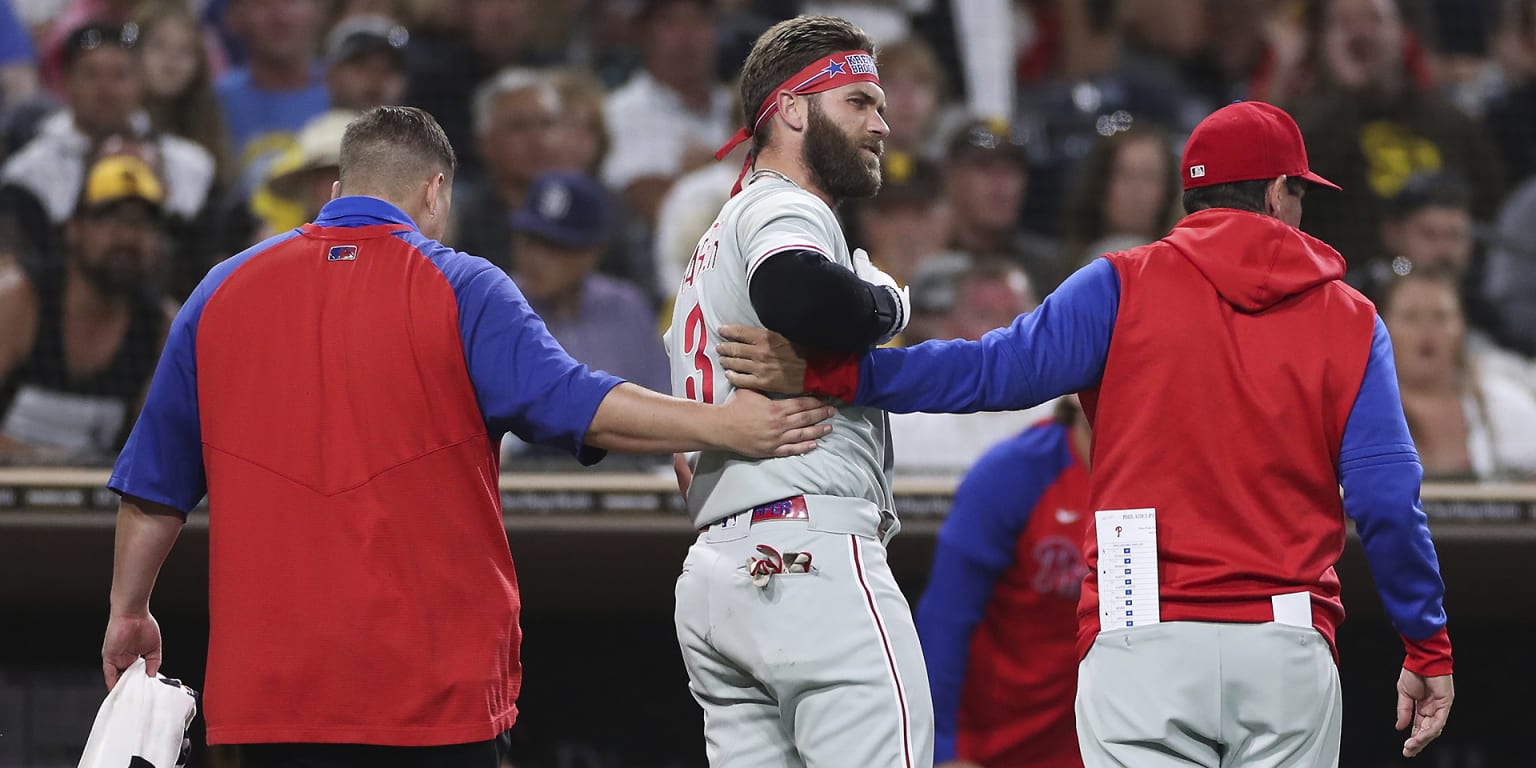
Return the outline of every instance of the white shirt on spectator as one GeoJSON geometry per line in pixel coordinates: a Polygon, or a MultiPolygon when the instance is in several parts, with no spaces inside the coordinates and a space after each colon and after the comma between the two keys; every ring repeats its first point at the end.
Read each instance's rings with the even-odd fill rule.
{"type": "Polygon", "coordinates": [[[1023,431],[1034,424],[1053,417],[1057,401],[1052,401],[1021,411],[956,414],[932,414],[928,413],[890,414],[890,429],[893,447],[895,469],[902,472],[949,474],[963,474],[992,446],[1023,431]]]}
{"type": "Polygon", "coordinates": [[[724,85],[712,87],[707,114],[696,113],[686,107],[677,92],[642,70],[607,97],[604,108],[612,145],[602,170],[603,182],[612,189],[621,190],[637,179],[650,176],[675,177],[683,171],[684,153],[689,144],[701,145],[712,151],[726,141],[733,129],[729,91],[724,85]]]}
{"type": "MultiPolygon", "coordinates": [[[[50,116],[41,123],[37,136],[7,160],[0,172],[0,181],[21,187],[36,196],[54,223],[62,222],[74,213],[86,172],[86,157],[92,146],[91,140],[75,126],[72,114],[67,108],[50,116]]],[[[166,190],[165,210],[174,215],[190,219],[203,209],[213,182],[215,168],[212,156],[198,144],[178,136],[160,133],[156,138],[156,146],[160,154],[159,173],[166,190]]],[[[151,130],[147,114],[139,111],[131,119],[132,130],[137,137],[149,137],[151,130]]]]}
{"type": "Polygon", "coordinates": [[[671,296],[677,291],[685,268],[702,233],[708,229],[721,208],[730,197],[730,190],[740,172],[741,159],[734,154],[724,160],[692,171],[679,178],[664,196],[658,212],[653,243],[658,291],[662,296],[671,296]]]}
{"type": "Polygon", "coordinates": [[[1468,427],[1468,450],[1473,470],[1479,480],[1531,479],[1536,476],[1536,397],[1526,385],[1498,366],[1479,366],[1476,377],[1478,393],[1465,395],[1462,403],[1468,427]]]}

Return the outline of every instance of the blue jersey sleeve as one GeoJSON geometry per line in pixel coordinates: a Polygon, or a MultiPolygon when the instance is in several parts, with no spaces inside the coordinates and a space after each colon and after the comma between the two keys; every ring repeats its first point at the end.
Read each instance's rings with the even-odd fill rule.
{"type": "Polygon", "coordinates": [[[900,413],[921,412],[961,413],[1026,409],[1060,395],[1081,391],[1094,385],[1102,376],[1118,308],[1119,278],[1112,264],[1100,258],[1074,273],[1034,311],[1020,316],[1009,327],[992,331],[978,341],[931,341],[904,349],[875,349],[866,354],[861,365],[855,403],[900,413]]]}
{"type": "Polygon", "coordinates": [[[1435,634],[1445,627],[1446,617],[1442,603],[1444,590],[1436,554],[1419,498],[1422,468],[1403,413],[1394,366],[1392,344],[1384,323],[1377,317],[1367,367],[1343,435],[1338,468],[1345,512],[1355,523],[1376,585],[1393,626],[1405,637],[1417,641],[1435,634]]]}
{"type": "MultiPolygon", "coordinates": [[[[9,65],[19,63],[34,62],[36,57],[28,32],[17,16],[11,2],[0,2],[0,65],[9,65]]],[[[8,102],[11,95],[6,94],[8,102]]]]}
{"type": "Polygon", "coordinates": [[[594,372],[570,357],[554,338],[510,278],[498,268],[482,259],[453,251],[413,231],[402,235],[431,259],[446,276],[456,295],[461,335],[470,377],[490,434],[495,437],[509,431],[526,441],[572,452],[583,465],[597,463],[607,452],[584,444],[584,437],[601,401],[623,380],[602,372],[594,372]]]}
{"type": "Polygon", "coordinates": [[[108,487],[118,493],[169,506],[185,515],[201,501],[207,491],[202,451],[196,364],[196,349],[199,321],[208,301],[233,271],[266,248],[300,234],[292,230],[269,239],[215,266],[204,278],[175,316],[141,411],[109,478],[108,487]]]}
{"type": "Polygon", "coordinates": [[[916,612],[916,623],[927,665],[935,718],[935,763],[955,759],[959,710],[973,632],[983,617],[997,579],[1014,563],[1018,539],[1027,525],[1038,499],[1067,465],[1067,455],[1063,453],[1065,428],[1057,424],[1034,428],[989,450],[966,475],[957,489],[952,508],[940,531],[929,581],[916,612]]]}

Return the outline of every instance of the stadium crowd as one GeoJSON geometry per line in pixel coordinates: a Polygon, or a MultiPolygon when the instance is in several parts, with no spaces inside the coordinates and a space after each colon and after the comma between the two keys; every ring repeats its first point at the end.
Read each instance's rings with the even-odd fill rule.
{"type": "MultiPolygon", "coordinates": [[[[1185,136],[1204,115],[1235,99],[1265,99],[1292,112],[1308,141],[1312,169],[1345,188],[1309,194],[1303,228],[1339,249],[1350,267],[1348,280],[1375,300],[1394,338],[1402,401],[1429,479],[1494,480],[1536,477],[1536,66],[1535,0],[333,0],[0,0],[0,462],[104,464],[122,447],[175,309],[210,267],[263,237],[309,222],[332,193],[343,127],[358,112],[383,103],[421,106],[439,119],[460,157],[448,243],[508,270],[562,344],[579,360],[655,389],[668,387],[660,332],[684,264],[726,197],[744,158],[712,156],[744,119],[732,81],[751,42],[774,21],[802,12],[849,17],[875,37],[891,132],[885,148],[883,192],[840,211],[852,242],[912,290],[914,318],[901,342],[977,337],[1031,308],[1074,270],[1101,254],[1158,239],[1179,216],[1177,158],[1185,136]]],[[[961,472],[990,446],[1050,413],[1050,404],[1030,413],[894,418],[898,467],[961,472]]]]}

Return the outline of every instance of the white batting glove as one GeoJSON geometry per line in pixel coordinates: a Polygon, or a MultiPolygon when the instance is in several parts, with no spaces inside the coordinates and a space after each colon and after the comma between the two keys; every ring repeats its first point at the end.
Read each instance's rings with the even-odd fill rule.
{"type": "Polygon", "coordinates": [[[881,287],[890,292],[895,300],[898,314],[890,319],[890,325],[880,339],[876,342],[877,346],[887,343],[901,333],[906,327],[911,316],[911,306],[909,290],[906,286],[899,286],[894,279],[874,265],[864,249],[859,248],[852,251],[852,260],[855,273],[862,281],[881,287]]]}

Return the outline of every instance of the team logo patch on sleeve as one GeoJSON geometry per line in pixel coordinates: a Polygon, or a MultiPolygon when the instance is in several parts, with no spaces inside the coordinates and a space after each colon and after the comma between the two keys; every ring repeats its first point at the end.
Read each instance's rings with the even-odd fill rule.
{"type": "Polygon", "coordinates": [[[358,246],[354,245],[338,245],[330,248],[328,252],[327,260],[332,262],[339,261],[355,261],[358,253],[358,246]]]}

